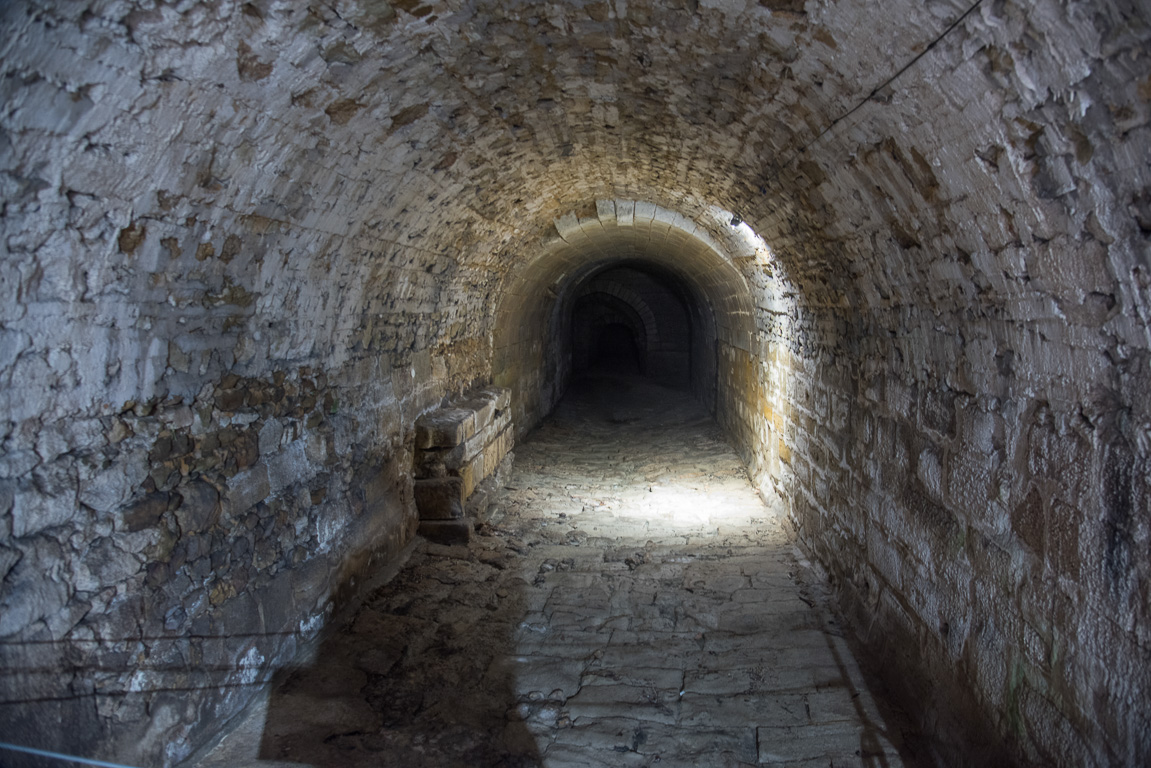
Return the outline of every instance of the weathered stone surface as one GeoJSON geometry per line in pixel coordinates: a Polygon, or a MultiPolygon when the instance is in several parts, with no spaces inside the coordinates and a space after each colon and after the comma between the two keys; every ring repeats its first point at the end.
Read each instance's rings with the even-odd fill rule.
{"type": "Polygon", "coordinates": [[[466,544],[471,538],[473,534],[473,524],[471,520],[448,520],[433,519],[429,520],[421,520],[418,529],[419,535],[436,544],[451,545],[466,544]]]}
{"type": "Polygon", "coordinates": [[[470,508],[484,515],[489,505],[489,492],[482,493],[483,499],[471,500],[476,489],[499,468],[512,445],[513,431],[507,406],[510,395],[506,389],[493,387],[469,394],[457,404],[430,412],[417,421],[414,464],[416,504],[422,520],[434,523],[420,526],[419,533],[442,543],[466,542],[470,536],[472,521],[456,525],[440,525],[438,521],[458,519],[470,508]],[[497,403],[504,403],[505,409],[497,409],[497,403]]]}
{"type": "Polygon", "coordinates": [[[463,516],[466,497],[464,481],[457,477],[440,478],[415,480],[413,486],[416,505],[422,520],[442,520],[459,518],[463,516]]]}
{"type": "Polygon", "coordinates": [[[175,516],[182,532],[185,535],[195,534],[208,529],[217,521],[220,509],[220,497],[217,489],[201,479],[181,486],[179,491],[182,501],[175,511],[175,516]]]}
{"type": "Polygon", "coordinates": [[[124,527],[129,532],[140,531],[158,524],[164,513],[168,510],[170,500],[167,493],[154,493],[148,495],[126,508],[122,515],[124,527]]]}
{"type": "Polygon", "coordinates": [[[101,538],[86,548],[80,562],[82,572],[72,583],[78,590],[95,591],[121,583],[141,570],[141,558],[133,553],[119,548],[112,538],[101,538]]]}
{"type": "Polygon", "coordinates": [[[8,573],[3,582],[4,588],[0,600],[0,638],[16,636],[39,620],[55,618],[67,603],[68,588],[60,580],[48,577],[26,558],[8,573]]]}
{"type": "Polygon", "coordinates": [[[437,448],[455,448],[474,434],[476,426],[475,418],[476,414],[472,408],[461,407],[457,408],[441,408],[424,415],[416,422],[416,449],[437,448]]]}
{"type": "Polygon", "coordinates": [[[264,463],[258,465],[229,479],[224,497],[224,501],[228,515],[234,518],[245,512],[270,495],[272,487],[268,474],[268,468],[264,463]]]}

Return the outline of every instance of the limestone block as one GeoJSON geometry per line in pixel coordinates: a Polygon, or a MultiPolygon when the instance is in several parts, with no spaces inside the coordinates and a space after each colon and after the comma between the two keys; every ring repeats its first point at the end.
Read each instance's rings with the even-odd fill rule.
{"type": "Polygon", "coordinates": [[[198,533],[210,527],[216,520],[220,509],[219,494],[215,488],[208,483],[201,480],[197,480],[177,489],[183,500],[174,512],[183,535],[198,533]]]}
{"type": "Polygon", "coordinates": [[[483,429],[467,441],[464,445],[464,450],[461,458],[465,462],[469,462],[482,452],[486,447],[496,440],[499,434],[506,429],[510,421],[510,414],[503,412],[483,429]]]}
{"type": "Polygon", "coordinates": [[[598,199],[596,202],[597,215],[602,223],[615,223],[616,219],[616,205],[614,200],[608,200],[598,199]]]}
{"type": "Polygon", "coordinates": [[[464,480],[458,477],[444,477],[446,478],[423,479],[415,481],[413,487],[417,507],[421,520],[439,520],[456,519],[462,517],[464,512],[465,488],[464,480]]]}
{"type": "Polygon", "coordinates": [[[554,220],[555,227],[561,238],[569,241],[581,235],[578,220],[575,214],[569,212],[554,220]]]}
{"type": "Polygon", "coordinates": [[[271,489],[267,467],[262,461],[249,469],[236,475],[229,480],[227,489],[224,495],[224,509],[229,517],[237,517],[271,494],[271,489]]]}
{"type": "Polygon", "coordinates": [[[485,472],[482,479],[494,472],[511,448],[514,440],[514,434],[509,424],[485,449],[483,453],[485,472]]]}
{"type": "Polygon", "coordinates": [[[490,394],[493,399],[496,408],[501,411],[505,410],[510,406],[511,398],[511,389],[504,387],[490,387],[480,391],[481,393],[490,394]]]}
{"type": "Polygon", "coordinates": [[[458,445],[473,435],[475,430],[475,412],[467,408],[441,408],[421,416],[416,423],[415,448],[419,449],[450,447],[458,445]]]}
{"type": "Polygon", "coordinates": [[[132,532],[140,531],[156,525],[168,507],[169,501],[168,493],[153,493],[137,501],[125,509],[122,515],[125,530],[132,532]]]}
{"type": "Polygon", "coordinates": [[[477,432],[482,430],[490,424],[496,412],[496,408],[494,400],[485,398],[474,398],[460,404],[461,408],[472,410],[474,413],[474,430],[477,432]]]}
{"type": "Polygon", "coordinates": [[[514,439],[514,432],[508,423],[497,436],[488,442],[458,470],[458,474],[465,481],[465,496],[470,496],[476,487],[485,479],[494,472],[510,449],[514,439]]]}
{"type": "MultiPolygon", "coordinates": [[[[456,475],[464,482],[464,494],[465,498],[470,497],[478,483],[476,477],[477,467],[477,463],[482,463],[482,456],[480,456],[456,470],[456,475]]],[[[482,473],[482,465],[478,468],[482,473]]]]}

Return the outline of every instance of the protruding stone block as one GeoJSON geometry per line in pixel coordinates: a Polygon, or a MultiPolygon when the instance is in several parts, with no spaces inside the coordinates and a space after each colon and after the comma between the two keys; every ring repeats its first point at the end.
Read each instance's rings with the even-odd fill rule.
{"type": "Polygon", "coordinates": [[[480,432],[490,425],[497,409],[495,404],[494,399],[481,397],[464,402],[461,407],[474,411],[475,417],[475,430],[472,435],[480,432]]]}
{"type": "MultiPolygon", "coordinates": [[[[462,401],[426,414],[417,421],[417,428],[414,463],[416,501],[422,522],[449,522],[461,519],[466,513],[466,502],[477,488],[498,467],[511,446],[510,390],[499,387],[489,387],[468,393],[462,401]]],[[[433,528],[433,536],[450,535],[433,528]]]]}
{"type": "Polygon", "coordinates": [[[416,423],[415,448],[420,449],[440,447],[451,448],[463,442],[475,433],[475,411],[469,408],[463,408],[441,408],[421,416],[416,423]]]}
{"type": "Polygon", "coordinates": [[[510,405],[511,389],[504,387],[489,387],[480,391],[485,396],[489,396],[493,399],[496,409],[502,411],[507,409],[510,405]]]}
{"type": "Polygon", "coordinates": [[[460,477],[444,477],[439,478],[416,480],[414,484],[415,501],[422,520],[442,520],[457,519],[463,517],[465,496],[465,483],[460,477]]]}
{"type": "Polygon", "coordinates": [[[175,513],[182,532],[187,535],[201,532],[212,526],[219,515],[220,499],[218,492],[213,486],[201,480],[196,480],[182,487],[178,490],[183,500],[175,513]]]}
{"type": "Polygon", "coordinates": [[[168,493],[152,493],[127,507],[123,513],[123,518],[125,530],[132,532],[144,530],[157,524],[168,507],[169,501],[168,493]]]}

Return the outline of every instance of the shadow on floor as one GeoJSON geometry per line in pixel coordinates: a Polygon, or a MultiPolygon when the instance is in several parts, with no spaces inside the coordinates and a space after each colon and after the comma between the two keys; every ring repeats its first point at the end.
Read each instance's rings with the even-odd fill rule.
{"type": "Polygon", "coordinates": [[[496,553],[485,561],[470,554],[468,548],[431,547],[419,548],[399,576],[369,597],[355,615],[332,629],[309,666],[279,673],[273,682],[259,752],[259,760],[301,763],[319,768],[356,767],[446,768],[450,766],[517,768],[540,765],[540,757],[523,721],[515,716],[516,704],[510,679],[496,671],[507,667],[494,662],[509,653],[515,624],[522,615],[522,584],[496,553]]]}

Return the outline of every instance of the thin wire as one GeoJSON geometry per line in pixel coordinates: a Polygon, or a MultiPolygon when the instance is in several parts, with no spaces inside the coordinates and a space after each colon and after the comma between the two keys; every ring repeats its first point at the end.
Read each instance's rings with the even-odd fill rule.
{"type": "Polygon", "coordinates": [[[865,97],[848,110],[834,119],[814,137],[805,143],[760,184],[765,189],[770,184],[775,182],[785,169],[789,167],[812,146],[818,142],[841,122],[849,117],[875,98],[882,91],[890,85],[931,51],[946,37],[981,5],[982,0],[976,0],[972,4],[929,43],[924,49],[877,86],[865,97]]]}
{"type": "Polygon", "coordinates": [[[63,761],[95,766],[102,768],[134,768],[122,764],[79,757],[43,750],[0,742],[0,749],[10,750],[63,761]]]}

